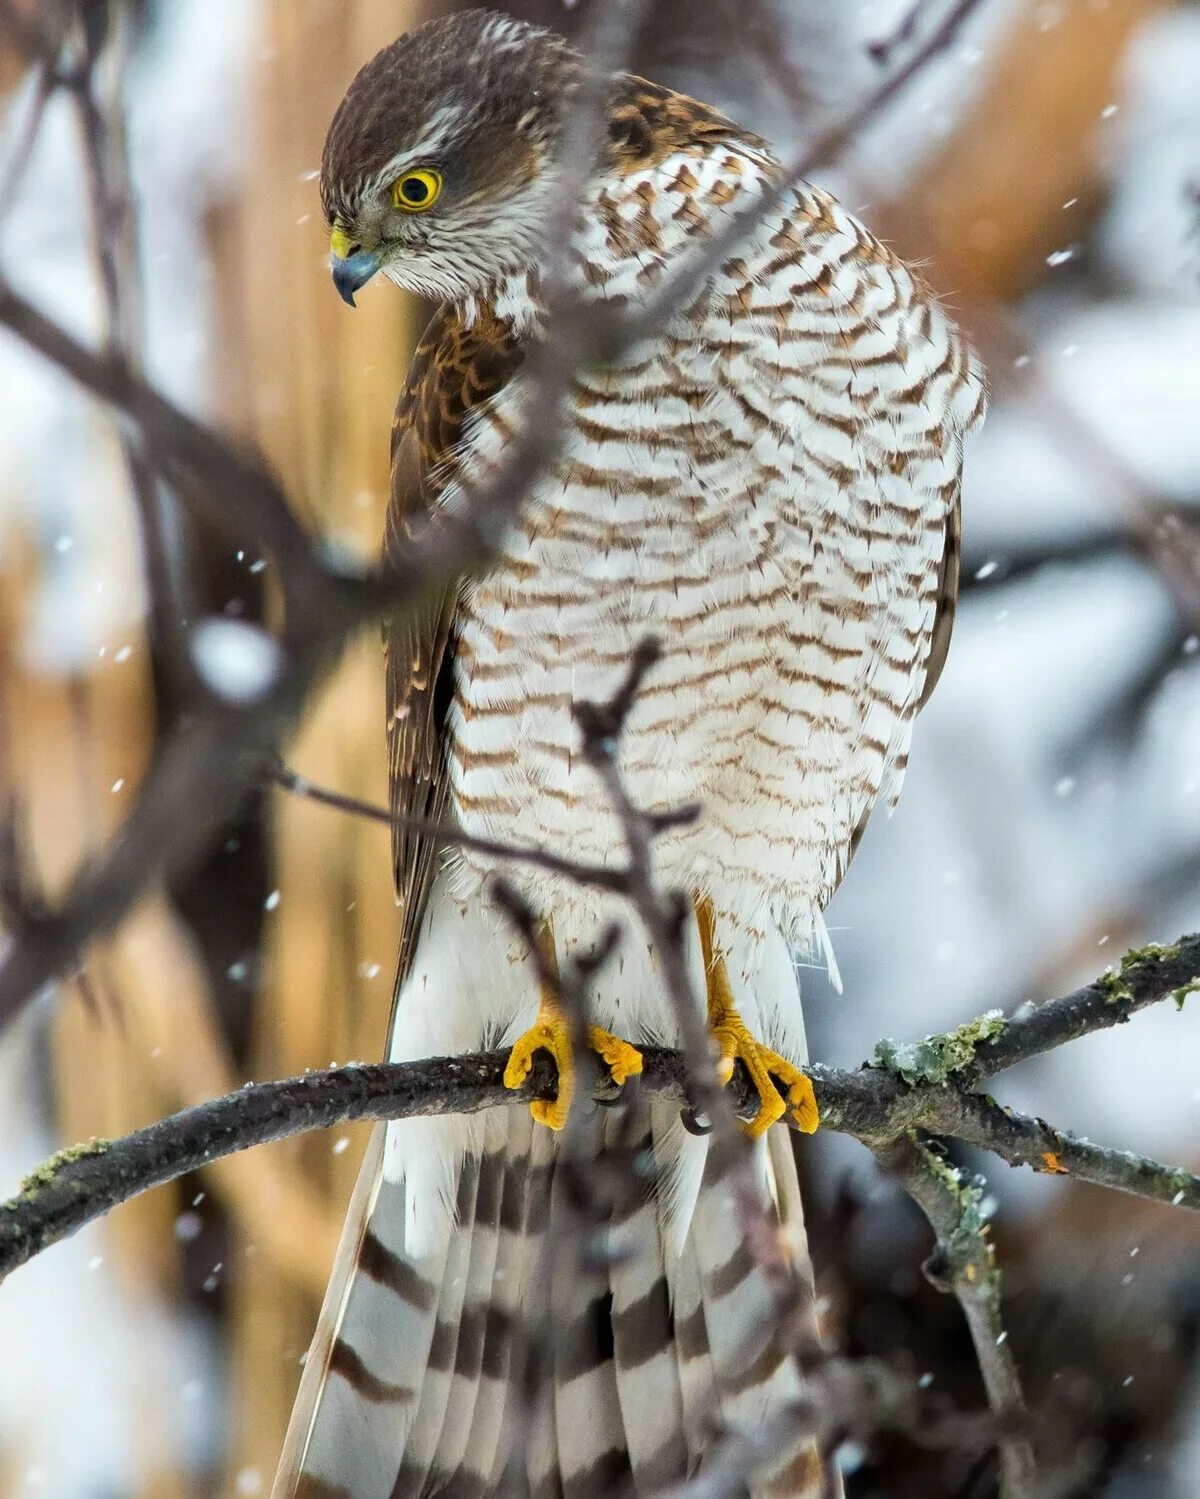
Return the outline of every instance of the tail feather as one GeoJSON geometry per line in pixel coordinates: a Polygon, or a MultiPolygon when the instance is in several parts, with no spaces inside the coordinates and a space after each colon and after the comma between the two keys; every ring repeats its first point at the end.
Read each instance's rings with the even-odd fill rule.
{"type": "MultiPolygon", "coordinates": [[[[676,1193],[661,1168],[680,1148],[677,1108],[644,1100],[596,1119],[597,1142],[610,1184],[608,1216],[588,1236],[587,1255],[561,1265],[545,1252],[545,1231],[576,1211],[577,1183],[560,1161],[557,1142],[522,1110],[507,1110],[472,1140],[458,1172],[457,1214],[442,1236],[406,1236],[405,1187],[383,1176],[380,1133],[375,1136],[307,1367],[273,1499],[480,1499],[498,1493],[518,1499],[600,1499],[680,1481],[704,1466],[720,1427],[752,1430],[777,1403],[799,1393],[801,1375],[779,1340],[768,1292],[739,1228],[726,1181],[705,1172],[686,1233],[679,1232],[676,1193]],[[540,1315],[548,1319],[550,1372],[531,1420],[523,1417],[526,1331],[540,1315]]],[[[752,1499],[819,1495],[821,1468],[810,1444],[780,1455],[748,1486],[752,1499]]],[[[799,1199],[786,1139],[764,1155],[785,1237],[799,1199]]],[[[565,1234],[552,1243],[578,1245],[578,1235],[565,1234]]]]}
{"type": "Polygon", "coordinates": [[[418,1499],[426,1490],[445,1429],[460,1334],[479,1308],[469,1302],[471,1255],[483,1240],[494,1238],[494,1230],[477,1221],[475,1212],[481,1175],[490,1157],[468,1156],[463,1161],[455,1207],[457,1229],[452,1235],[437,1310],[436,1323],[419,1386],[419,1399],[397,1484],[393,1489],[394,1499],[418,1499]]]}
{"type": "Polygon", "coordinates": [[[461,1433],[461,1443],[447,1442],[439,1449],[438,1463],[444,1470],[489,1475],[496,1471],[501,1434],[508,1399],[520,1292],[526,1278],[526,1264],[530,1247],[526,1230],[532,1125],[528,1116],[517,1111],[510,1123],[507,1150],[502,1146],[493,1153],[497,1168],[495,1193],[486,1204],[495,1227],[495,1250],[488,1279],[482,1265],[472,1267],[472,1294],[486,1305],[478,1335],[477,1358],[473,1359],[474,1390],[464,1390],[461,1415],[448,1426],[461,1433]]]}
{"type": "Polygon", "coordinates": [[[627,1491],[630,1475],[623,1424],[613,1367],[613,1326],[612,1295],[607,1273],[605,1246],[600,1242],[590,1265],[571,1264],[565,1250],[575,1242],[578,1185],[571,1170],[558,1161],[552,1171],[548,1225],[553,1247],[543,1264],[552,1274],[549,1299],[556,1460],[564,1499],[598,1499],[598,1495],[627,1491]]]}
{"type": "MultiPolygon", "coordinates": [[[[685,1431],[683,1391],[675,1349],[674,1312],[668,1274],[669,1257],[662,1252],[665,1234],[671,1229],[667,1204],[635,1182],[627,1193],[625,1203],[614,1204],[611,1236],[615,1253],[610,1261],[611,1311],[617,1391],[630,1464],[637,1490],[651,1490],[690,1470],[692,1462],[685,1431]],[[655,1421],[646,1420],[647,1411],[655,1411],[655,1421]]],[[[635,1147],[635,1158],[652,1162],[662,1155],[659,1145],[677,1133],[678,1108],[652,1101],[647,1110],[648,1128],[635,1147]]]]}
{"type": "Polygon", "coordinates": [[[403,1254],[405,1207],[402,1192],[382,1179],[384,1131],[381,1126],[372,1135],[289,1427],[275,1492],[303,1499],[329,1499],[391,1493],[397,1459],[411,1427],[420,1396],[419,1376],[433,1333],[445,1261],[445,1250],[416,1263],[403,1254]],[[388,1356],[394,1347],[409,1350],[402,1361],[388,1356]]]}
{"type": "Polygon", "coordinates": [[[684,1245],[671,1275],[674,1318],[674,1349],[681,1397],[683,1433],[687,1449],[689,1472],[697,1469],[711,1445],[719,1411],[719,1396],[717,1392],[698,1259],[694,1246],[689,1242],[684,1245]]]}

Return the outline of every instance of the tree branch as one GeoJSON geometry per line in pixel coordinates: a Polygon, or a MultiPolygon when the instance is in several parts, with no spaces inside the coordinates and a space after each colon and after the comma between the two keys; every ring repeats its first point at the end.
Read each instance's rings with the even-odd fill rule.
{"type": "Polygon", "coordinates": [[[1069,994],[1021,1011],[976,1050],[977,1078],[986,1078],[1084,1035],[1125,1023],[1139,1010],[1170,996],[1180,1005],[1190,993],[1200,990],[1200,934],[1191,934],[1170,945],[1151,944],[1127,953],[1117,967],[1069,994]]]}
{"type": "MultiPolygon", "coordinates": [[[[954,1294],[963,1309],[992,1410],[1003,1425],[1025,1426],[1025,1406],[1020,1380],[1002,1323],[999,1272],[981,1208],[981,1191],[924,1145],[907,1136],[895,1141],[880,1157],[882,1164],[898,1179],[924,1212],[937,1234],[938,1248],[924,1266],[926,1276],[938,1289],[954,1294]]],[[[1033,1499],[1035,1470],[1032,1446],[1025,1436],[1002,1434],[998,1438],[1001,1469],[1001,1499],[1033,1499]]]]}
{"type": "MultiPolygon", "coordinates": [[[[119,1203],[225,1155],[294,1134],[358,1120],[476,1112],[489,1107],[555,1096],[556,1073],[548,1059],[538,1056],[526,1086],[517,1093],[502,1085],[508,1051],[501,1051],[401,1064],[358,1065],[326,1069],[288,1080],[255,1084],[169,1117],[119,1140],[65,1151],[35,1171],[15,1198],[0,1207],[0,1278],[119,1203]]],[[[973,1090],[966,1070],[941,1081],[909,1086],[895,1073],[873,1065],[849,1072],[814,1063],[803,1070],[812,1078],[824,1128],[853,1135],[883,1159],[893,1144],[919,1128],[996,1152],[1006,1160],[1194,1210],[1200,1208],[1200,1178],[1191,1172],[1080,1140],[1042,1121],[1015,1114],[973,1090]]],[[[683,1052],[645,1047],[640,1090],[695,1103],[683,1052]]],[[[735,1111],[748,1117],[757,1107],[757,1094],[739,1063],[726,1094],[735,1111]]],[[[606,1077],[597,1086],[596,1097],[611,1102],[614,1089],[606,1077]]],[[[1162,962],[1160,976],[1165,985],[1178,976],[1170,961],[1162,962]]],[[[1060,1007],[1076,1000],[1073,994],[1042,1008],[1060,1007]]],[[[1163,986],[1154,998],[1169,998],[1174,990],[1163,986]]],[[[1177,945],[1181,950],[1200,941],[1190,936],[1177,945]]]]}
{"type": "Polygon", "coordinates": [[[998,1155],[1012,1166],[1027,1165],[1042,1173],[1069,1175],[1075,1179],[1177,1207],[1200,1210],[1200,1178],[1189,1171],[1164,1164],[1142,1155],[1097,1144],[1056,1128],[1044,1120],[1016,1113],[981,1094],[952,1090],[948,1096],[952,1100],[942,1119],[932,1110],[923,1125],[932,1133],[949,1136],[998,1155]]]}

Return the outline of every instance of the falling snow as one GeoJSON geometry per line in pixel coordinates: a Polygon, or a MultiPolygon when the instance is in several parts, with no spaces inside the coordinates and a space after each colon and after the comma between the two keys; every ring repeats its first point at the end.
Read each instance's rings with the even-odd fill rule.
{"type": "Polygon", "coordinates": [[[194,665],[207,686],[218,696],[228,701],[243,704],[255,702],[263,698],[277,681],[282,662],[279,646],[264,630],[250,624],[225,618],[209,618],[194,627],[191,636],[191,654],[194,665]]]}

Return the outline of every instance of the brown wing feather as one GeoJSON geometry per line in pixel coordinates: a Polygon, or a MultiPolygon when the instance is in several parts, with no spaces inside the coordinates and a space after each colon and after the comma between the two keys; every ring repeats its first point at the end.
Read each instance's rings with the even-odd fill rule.
{"type": "MultiPolygon", "coordinates": [[[[467,329],[454,312],[443,308],[433,317],[419,343],[397,408],[393,428],[391,488],[383,548],[384,562],[402,555],[414,532],[457,476],[456,458],[467,414],[495,396],[521,364],[521,349],[498,323],[483,319],[467,329]]],[[[460,582],[455,580],[429,599],[418,613],[400,619],[385,629],[390,805],[394,816],[436,821],[444,814],[447,788],[443,737],[446,711],[452,688],[454,625],[460,582]]],[[[392,833],[395,876],[403,914],[397,988],[408,972],[428,891],[435,841],[397,825],[392,833]]]]}
{"type": "Polygon", "coordinates": [[[937,685],[946,661],[957,608],[961,558],[961,489],[955,496],[947,517],[944,547],[939,574],[936,608],[924,683],[917,710],[925,707],[937,685]]]}
{"type": "MultiPolygon", "coordinates": [[[[947,658],[956,612],[959,587],[961,555],[961,472],[960,487],[955,494],[947,516],[943,552],[939,568],[937,598],[923,685],[915,710],[917,714],[925,707],[938,683],[947,658]]],[[[875,804],[871,802],[863,811],[852,833],[834,884],[835,889],[844,877],[860,845],[875,804]]]]}

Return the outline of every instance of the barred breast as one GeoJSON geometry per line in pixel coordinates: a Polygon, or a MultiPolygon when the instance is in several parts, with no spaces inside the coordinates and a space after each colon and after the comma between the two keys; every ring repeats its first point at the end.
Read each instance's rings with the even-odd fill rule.
{"type": "MultiPolygon", "coordinates": [[[[857,831],[880,793],[897,789],[925,676],[947,526],[958,495],[962,438],[982,413],[982,380],[969,352],[930,294],[894,256],[827,195],[810,188],[793,193],[665,331],[635,346],[617,366],[578,379],[571,393],[561,459],[528,503],[493,572],[469,588],[461,613],[449,738],[453,806],[466,827],[500,838],[544,842],[598,862],[619,855],[620,837],[593,775],[578,759],[572,704],[611,692],[640,637],[657,634],[666,654],[634,711],[622,761],[635,798],[654,809],[699,800],[702,820],[662,840],[661,873],[674,884],[711,893],[726,918],[754,931],[771,922],[800,937],[810,928],[844,870],[857,831]]],[[[579,252],[590,294],[636,298],[684,253],[697,229],[740,207],[775,168],[758,150],[726,148],[677,156],[596,196],[579,252]]],[[[481,474],[527,419],[519,380],[480,421],[471,440],[474,471],[481,474]]],[[[570,896],[548,883],[536,895],[550,911],[570,896]]]]}

